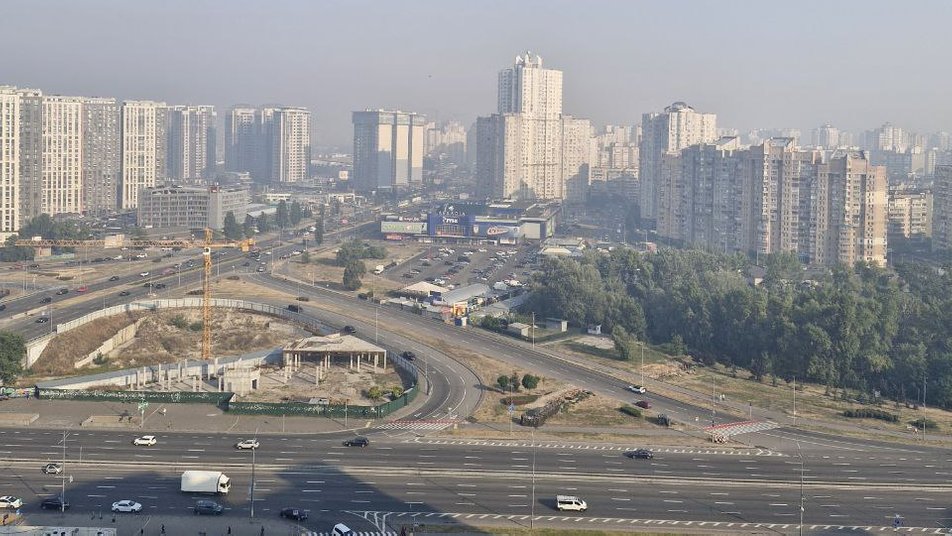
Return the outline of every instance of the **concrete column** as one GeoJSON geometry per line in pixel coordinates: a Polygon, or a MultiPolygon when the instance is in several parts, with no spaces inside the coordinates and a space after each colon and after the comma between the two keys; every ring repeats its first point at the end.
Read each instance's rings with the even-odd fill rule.
{"type": "Polygon", "coordinates": [[[349,357],[349,369],[353,369],[354,367],[354,358],[353,354],[350,354],[349,357]]]}
{"type": "Polygon", "coordinates": [[[224,382],[223,375],[219,375],[217,379],[218,379],[218,391],[223,393],[224,389],[224,382]]]}
{"type": "Polygon", "coordinates": [[[320,373],[320,366],[316,364],[315,364],[314,368],[315,380],[315,386],[319,385],[321,376],[320,373]]]}
{"type": "Polygon", "coordinates": [[[211,374],[215,376],[219,375],[219,362],[218,357],[214,357],[214,367],[213,374],[211,374]]]}
{"type": "Polygon", "coordinates": [[[386,369],[387,367],[387,352],[385,351],[382,352],[383,358],[383,368],[386,369]]]}
{"type": "Polygon", "coordinates": [[[360,372],[361,366],[361,362],[362,356],[361,354],[357,354],[356,359],[356,368],[357,372],[360,372]]]}
{"type": "Polygon", "coordinates": [[[192,387],[193,392],[198,392],[199,378],[198,376],[194,376],[192,377],[193,389],[192,387]]]}
{"type": "Polygon", "coordinates": [[[376,374],[379,364],[379,354],[375,354],[374,357],[374,363],[373,368],[374,366],[374,371],[376,374]]]}

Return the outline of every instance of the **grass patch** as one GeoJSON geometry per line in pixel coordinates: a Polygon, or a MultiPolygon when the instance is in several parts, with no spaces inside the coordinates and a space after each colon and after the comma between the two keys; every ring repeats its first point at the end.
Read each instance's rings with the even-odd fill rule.
{"type": "Polygon", "coordinates": [[[576,352],[592,355],[606,359],[621,360],[621,357],[615,349],[610,350],[596,347],[574,341],[565,341],[562,345],[576,352]]]}

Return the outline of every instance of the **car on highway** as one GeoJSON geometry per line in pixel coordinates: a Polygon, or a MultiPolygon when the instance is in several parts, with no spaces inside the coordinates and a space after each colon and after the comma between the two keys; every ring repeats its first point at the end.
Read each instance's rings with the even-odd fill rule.
{"type": "Polygon", "coordinates": [[[0,496],[0,508],[19,509],[23,504],[22,499],[18,497],[9,495],[7,496],[0,496]]]}
{"type": "Polygon", "coordinates": [[[69,508],[69,503],[60,496],[52,496],[54,497],[49,497],[43,500],[40,505],[41,509],[46,509],[65,510],[69,508]]]}
{"type": "Polygon", "coordinates": [[[111,507],[112,512],[126,512],[137,513],[141,511],[144,506],[140,503],[128,499],[126,500],[121,500],[113,503],[111,507]]]}
{"type": "Polygon", "coordinates": [[[345,325],[342,330],[344,333],[349,334],[355,334],[357,330],[354,326],[350,325],[345,325]]]}
{"type": "Polygon", "coordinates": [[[41,299],[41,303],[51,303],[52,301],[52,297],[48,296],[45,297],[41,299]]]}
{"type": "Polygon", "coordinates": [[[343,523],[338,523],[332,528],[331,536],[356,536],[356,533],[343,523]]]}
{"type": "Polygon", "coordinates": [[[140,446],[153,446],[157,444],[157,438],[153,435],[146,435],[135,438],[133,441],[133,445],[140,446]]]}
{"type": "Polygon", "coordinates": [[[256,272],[260,273],[265,272],[265,268],[261,266],[259,266],[256,270],[256,272]]]}
{"type": "Polygon", "coordinates": [[[640,400],[635,403],[635,406],[645,409],[649,409],[652,408],[652,405],[649,401],[645,400],[640,400]]]}
{"type": "Polygon", "coordinates": [[[40,323],[40,324],[49,322],[49,318],[44,316],[45,317],[40,317],[36,319],[35,323],[40,323]]]}
{"type": "Polygon", "coordinates": [[[413,361],[415,358],[415,353],[411,351],[405,351],[401,354],[401,358],[402,357],[408,361],[413,361]]]}
{"type": "Polygon", "coordinates": [[[87,291],[88,290],[88,286],[86,285],[81,285],[75,290],[78,292],[82,293],[87,291]]]}
{"type": "Polygon", "coordinates": [[[623,456],[633,459],[652,459],[654,455],[652,451],[644,448],[634,449],[636,450],[626,451],[623,456]]]}
{"type": "Polygon", "coordinates": [[[144,272],[140,272],[139,275],[141,277],[146,277],[150,275],[150,272],[146,271],[142,271],[144,272]]]}
{"type": "Polygon", "coordinates": [[[246,440],[241,440],[237,443],[236,443],[235,447],[240,450],[249,449],[256,449],[260,446],[259,442],[255,439],[248,439],[246,440]]]}
{"type": "Polygon", "coordinates": [[[129,296],[130,294],[130,292],[126,290],[119,292],[119,296],[129,296]]]}
{"type": "Polygon", "coordinates": [[[0,311],[1,311],[6,309],[6,304],[4,304],[0,303],[0,311]]]}
{"type": "Polygon", "coordinates": [[[121,278],[117,275],[114,275],[109,278],[109,281],[117,281],[121,278]]]}
{"type": "Polygon", "coordinates": [[[298,521],[302,521],[308,519],[308,511],[296,508],[288,507],[282,509],[279,514],[279,516],[285,518],[298,521]]]}
{"type": "Polygon", "coordinates": [[[629,391],[636,393],[642,394],[646,393],[646,389],[644,386],[638,385],[629,385],[625,388],[629,391]]]}
{"type": "Polygon", "coordinates": [[[359,447],[363,448],[369,445],[369,438],[362,436],[357,436],[357,437],[350,439],[344,441],[343,445],[349,447],[359,447]]]}
{"type": "Polygon", "coordinates": [[[44,465],[42,469],[43,473],[49,475],[54,475],[58,474],[62,472],[62,465],[57,463],[49,463],[44,465]]]}
{"type": "Polygon", "coordinates": [[[222,515],[224,511],[224,507],[220,504],[211,500],[200,500],[195,503],[193,509],[194,515],[222,515]]]}
{"type": "Polygon", "coordinates": [[[587,510],[587,502],[577,496],[557,495],[556,500],[556,506],[557,510],[562,511],[566,510],[584,512],[587,510]]]}
{"type": "Polygon", "coordinates": [[[62,289],[57,290],[56,294],[59,295],[64,295],[68,293],[69,291],[69,290],[65,288],[60,288],[62,289]]]}

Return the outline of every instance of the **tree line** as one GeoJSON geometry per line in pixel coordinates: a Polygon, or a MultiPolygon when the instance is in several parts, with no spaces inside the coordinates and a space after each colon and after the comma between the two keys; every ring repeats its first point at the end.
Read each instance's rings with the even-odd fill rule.
{"type": "Polygon", "coordinates": [[[827,386],[828,390],[851,388],[870,398],[876,393],[899,400],[920,400],[925,389],[928,404],[952,409],[952,265],[938,271],[916,264],[902,264],[890,270],[862,263],[851,268],[842,266],[806,273],[794,256],[783,254],[768,256],[762,282],[753,285],[751,274],[758,269],[742,255],[726,256],[691,250],[665,250],[649,256],[629,250],[617,250],[607,254],[590,253],[579,259],[545,259],[540,277],[533,278],[529,309],[563,317],[576,325],[600,324],[612,334],[621,356],[633,357],[633,339],[671,346],[709,364],[717,362],[750,370],[758,381],[768,375],[788,381],[798,377],[827,386]]]}

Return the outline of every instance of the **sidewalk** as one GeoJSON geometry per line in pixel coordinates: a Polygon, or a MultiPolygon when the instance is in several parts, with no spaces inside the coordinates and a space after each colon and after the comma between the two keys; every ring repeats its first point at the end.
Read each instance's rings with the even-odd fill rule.
{"type": "MultiPolygon", "coordinates": [[[[176,516],[172,515],[154,516],[145,513],[136,515],[131,514],[113,515],[109,512],[102,513],[101,519],[98,514],[74,513],[67,512],[66,514],[29,514],[24,516],[22,522],[8,527],[13,530],[9,534],[22,534],[25,527],[59,527],[68,528],[79,527],[108,528],[113,529],[118,536],[160,536],[164,534],[168,536],[236,536],[299,536],[312,534],[311,530],[273,516],[253,519],[227,516],[176,516]]],[[[316,531],[330,533],[332,525],[316,531]]],[[[5,534],[1,528],[0,534],[5,534]]]]}

